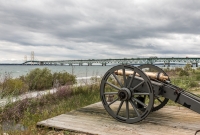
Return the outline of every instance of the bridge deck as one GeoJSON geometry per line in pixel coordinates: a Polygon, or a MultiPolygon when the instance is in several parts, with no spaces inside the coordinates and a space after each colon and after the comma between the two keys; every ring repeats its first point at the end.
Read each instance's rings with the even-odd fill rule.
{"type": "Polygon", "coordinates": [[[200,130],[200,115],[183,107],[167,106],[163,108],[156,112],[151,113],[146,119],[141,122],[134,124],[129,124],[118,122],[114,119],[109,116],[102,106],[101,102],[96,103],[68,113],[57,116],[37,123],[37,126],[41,127],[41,126],[67,130],[86,133],[104,135],[120,135],[124,134],[129,135],[135,134],[136,135],[175,135],[179,134],[184,135],[194,135],[197,130],[200,130]]]}
{"type": "Polygon", "coordinates": [[[28,64],[45,65],[70,65],[68,66],[77,65],[82,66],[83,64],[86,65],[91,66],[94,64],[99,64],[103,66],[109,65],[112,64],[116,65],[121,64],[129,65],[130,64],[134,64],[138,65],[145,64],[157,64],[159,63],[165,66],[169,66],[172,64],[177,64],[177,63],[181,64],[185,63],[183,64],[189,63],[193,65],[194,64],[195,64],[197,68],[200,61],[200,58],[187,58],[189,57],[183,58],[179,58],[181,57],[175,58],[174,57],[168,58],[164,58],[151,57],[147,58],[128,58],[120,59],[97,59],[79,60],[67,60],[49,61],[36,61],[38,60],[31,61],[27,61],[21,64],[25,65],[28,64]]]}

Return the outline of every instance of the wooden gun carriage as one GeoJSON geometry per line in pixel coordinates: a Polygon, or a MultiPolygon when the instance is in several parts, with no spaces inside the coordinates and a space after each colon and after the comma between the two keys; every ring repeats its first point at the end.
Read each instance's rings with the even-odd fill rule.
{"type": "Polygon", "coordinates": [[[166,73],[160,68],[156,66],[150,64],[146,64],[138,67],[127,65],[120,65],[112,67],[111,69],[107,71],[102,79],[100,87],[100,97],[102,101],[103,105],[105,109],[108,113],[110,115],[115,119],[121,122],[130,123],[135,123],[140,121],[146,118],[151,112],[156,111],[160,109],[168,103],[169,99],[190,109],[200,114],[200,97],[184,90],[170,83],[170,79],[166,73]],[[113,98],[108,100],[111,96],[113,98]]]}

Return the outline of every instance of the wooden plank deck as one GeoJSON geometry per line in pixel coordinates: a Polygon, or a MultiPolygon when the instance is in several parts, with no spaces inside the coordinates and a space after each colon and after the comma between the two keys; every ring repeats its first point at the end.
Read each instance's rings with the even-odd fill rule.
{"type": "Polygon", "coordinates": [[[171,106],[167,106],[163,108],[156,112],[151,113],[146,119],[138,123],[133,124],[129,124],[123,123],[117,121],[107,114],[101,102],[99,102],[94,104],[78,109],[74,111],[51,118],[37,123],[37,126],[51,127],[51,128],[68,130],[72,131],[81,132],[92,134],[107,135],[123,135],[121,134],[130,135],[169,135],[179,135],[177,134],[186,135],[194,135],[197,130],[200,130],[200,115],[186,108],[180,107],[171,106]]]}

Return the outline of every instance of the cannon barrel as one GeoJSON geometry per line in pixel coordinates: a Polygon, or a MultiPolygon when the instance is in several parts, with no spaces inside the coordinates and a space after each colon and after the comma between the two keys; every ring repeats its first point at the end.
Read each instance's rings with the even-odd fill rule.
{"type": "MultiPolygon", "coordinates": [[[[152,79],[156,79],[161,81],[165,81],[169,79],[167,75],[166,77],[163,73],[159,72],[144,72],[148,77],[152,79]]],[[[134,73],[134,71],[125,71],[125,75],[127,76],[135,74],[134,73]]],[[[123,75],[123,71],[121,70],[116,70],[115,73],[117,75],[123,75]]],[[[136,75],[136,76],[140,76],[137,72],[136,75]]]]}

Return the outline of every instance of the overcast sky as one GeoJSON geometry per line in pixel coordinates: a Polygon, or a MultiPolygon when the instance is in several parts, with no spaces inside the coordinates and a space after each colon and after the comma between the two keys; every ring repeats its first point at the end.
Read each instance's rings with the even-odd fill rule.
{"type": "Polygon", "coordinates": [[[0,63],[5,62],[24,62],[24,56],[27,55],[27,59],[30,60],[31,51],[34,51],[36,60],[57,60],[80,59],[122,58],[147,57],[153,56],[162,57],[200,57],[200,0],[0,0],[0,63]]]}

